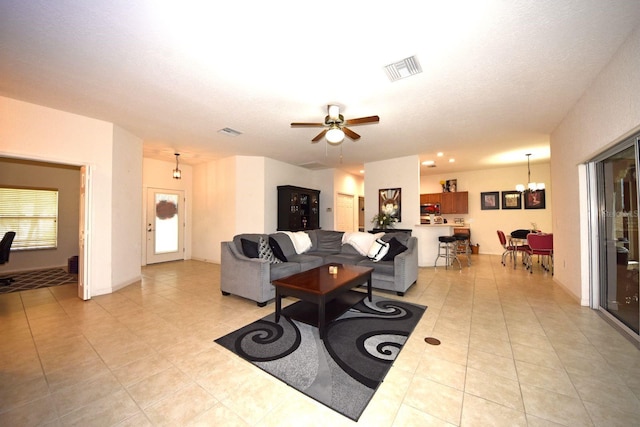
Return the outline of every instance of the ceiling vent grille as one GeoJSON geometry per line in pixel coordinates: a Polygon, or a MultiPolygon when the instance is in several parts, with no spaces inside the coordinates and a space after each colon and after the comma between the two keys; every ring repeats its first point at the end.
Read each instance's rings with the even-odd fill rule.
{"type": "Polygon", "coordinates": [[[238,136],[242,134],[242,132],[235,130],[231,128],[226,127],[224,128],[219,130],[218,132],[225,135],[229,136],[234,137],[238,136]]]}
{"type": "Polygon", "coordinates": [[[312,170],[316,170],[327,169],[328,167],[327,165],[319,162],[308,162],[310,163],[299,164],[300,167],[303,167],[312,170]]]}
{"type": "Polygon", "coordinates": [[[401,61],[385,66],[385,70],[391,82],[423,72],[420,65],[415,55],[410,57],[406,58],[401,61]]]}

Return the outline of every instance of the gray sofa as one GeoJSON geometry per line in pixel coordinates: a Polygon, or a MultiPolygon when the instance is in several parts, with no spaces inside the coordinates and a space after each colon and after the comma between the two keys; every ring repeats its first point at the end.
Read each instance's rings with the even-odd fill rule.
{"type": "Polygon", "coordinates": [[[242,234],[234,236],[233,241],[221,242],[221,290],[224,295],[232,294],[256,301],[259,306],[263,306],[270,300],[275,298],[275,288],[271,285],[271,281],[326,264],[335,263],[366,266],[374,269],[372,276],[372,287],[395,292],[402,297],[408,288],[416,282],[418,273],[418,256],[417,239],[404,232],[386,232],[382,239],[389,242],[394,237],[408,249],[395,256],[392,260],[375,262],[362,255],[350,244],[342,244],[343,232],[323,230],[307,230],[311,243],[311,248],[302,254],[298,254],[289,236],[283,233],[261,234],[242,234]],[[258,243],[260,236],[267,240],[271,237],[275,240],[288,262],[272,263],[264,259],[247,257],[243,252],[242,239],[258,243]]]}

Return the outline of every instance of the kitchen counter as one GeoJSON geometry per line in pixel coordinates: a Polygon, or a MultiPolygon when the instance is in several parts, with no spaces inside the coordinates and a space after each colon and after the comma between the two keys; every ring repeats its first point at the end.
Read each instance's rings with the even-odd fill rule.
{"type": "MultiPolygon", "coordinates": [[[[418,252],[418,265],[421,267],[434,267],[434,263],[438,254],[438,246],[439,244],[438,237],[443,236],[450,236],[454,234],[453,228],[468,228],[470,226],[450,223],[444,224],[417,224],[413,230],[413,235],[418,238],[419,251],[418,252]]],[[[437,266],[445,266],[445,258],[439,258],[437,266]]]]}

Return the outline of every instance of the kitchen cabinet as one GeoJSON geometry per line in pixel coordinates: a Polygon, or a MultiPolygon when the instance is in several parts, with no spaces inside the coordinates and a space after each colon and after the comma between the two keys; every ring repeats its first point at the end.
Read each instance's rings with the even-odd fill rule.
{"type": "Polygon", "coordinates": [[[420,194],[420,204],[440,204],[441,202],[441,194],[443,193],[428,193],[424,194],[420,194]]]}
{"type": "Polygon", "coordinates": [[[441,214],[464,214],[468,213],[468,192],[444,192],[440,193],[441,197],[441,214]]]}

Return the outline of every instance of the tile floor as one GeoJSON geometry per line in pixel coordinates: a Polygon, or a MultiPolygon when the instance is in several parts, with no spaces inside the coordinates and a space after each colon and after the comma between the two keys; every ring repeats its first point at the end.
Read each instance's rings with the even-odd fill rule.
{"type": "MultiPolygon", "coordinates": [[[[259,309],[254,303],[232,296],[223,298],[219,290],[219,265],[191,261],[162,264],[143,268],[143,280],[115,293],[83,302],[77,299],[72,285],[0,295],[0,426],[51,425],[116,426],[348,426],[355,423],[299,393],[215,344],[212,340],[273,311],[273,303],[259,309]]],[[[535,274],[503,267],[496,256],[476,255],[473,266],[460,271],[428,268],[420,269],[418,282],[403,299],[429,306],[426,313],[358,423],[367,426],[500,426],[637,426],[640,415],[640,351],[589,308],[581,307],[554,282],[549,274],[536,269],[535,274]],[[442,341],[438,347],[423,342],[430,335],[442,341]]]]}

